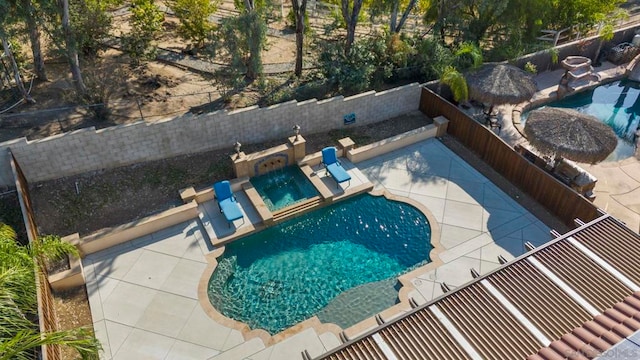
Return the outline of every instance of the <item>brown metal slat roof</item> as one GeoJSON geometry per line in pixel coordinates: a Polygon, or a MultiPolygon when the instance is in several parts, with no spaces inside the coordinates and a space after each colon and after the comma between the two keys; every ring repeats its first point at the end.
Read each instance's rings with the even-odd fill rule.
{"type": "Polygon", "coordinates": [[[382,351],[375,342],[371,336],[367,336],[356,341],[349,346],[343,348],[338,352],[328,355],[323,359],[338,360],[387,360],[382,351]]]}
{"type": "Polygon", "coordinates": [[[556,339],[574,328],[591,319],[591,315],[543,274],[527,261],[519,261],[508,266],[501,271],[494,274],[486,279],[496,288],[527,318],[546,336],[550,339],[556,339]]]}
{"type": "Polygon", "coordinates": [[[625,297],[631,294],[632,290],[628,288],[616,278],[572,245],[567,241],[560,241],[537,252],[534,257],[564,281],[583,297],[600,312],[611,307],[625,297]]]}
{"type": "Polygon", "coordinates": [[[539,349],[541,345],[530,332],[525,329],[497,300],[488,293],[480,283],[476,283],[456,291],[450,295],[440,300],[436,305],[449,319],[483,358],[500,360],[507,359],[519,359],[523,358],[539,349]]]}
{"type": "Polygon", "coordinates": [[[621,225],[614,218],[609,217],[588,226],[572,235],[573,237],[599,256],[605,260],[635,283],[640,285],[640,248],[640,235],[621,225]]]}
{"type": "Polygon", "coordinates": [[[624,338],[632,334],[640,328],[640,292],[636,292],[617,303],[611,308],[604,311],[603,315],[598,315],[592,321],[588,321],[564,335],[558,340],[553,342],[547,347],[542,348],[537,352],[529,356],[526,360],[540,360],[563,359],[571,357],[573,359],[590,359],[596,357],[624,338]]]}
{"type": "Polygon", "coordinates": [[[380,330],[379,333],[392,350],[398,359],[407,360],[416,360],[465,359],[470,358],[453,337],[426,307],[416,313],[380,330]]]}

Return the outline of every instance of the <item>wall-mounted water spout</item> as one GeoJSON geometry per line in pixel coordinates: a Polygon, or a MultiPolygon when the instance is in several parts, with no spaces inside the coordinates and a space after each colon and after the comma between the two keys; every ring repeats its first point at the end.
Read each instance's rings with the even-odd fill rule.
{"type": "Polygon", "coordinates": [[[238,178],[246,176],[252,177],[268,173],[269,172],[279,170],[287,166],[292,165],[301,159],[305,156],[305,139],[299,135],[299,140],[294,143],[293,136],[288,138],[289,143],[277,146],[258,152],[247,154],[239,150],[241,145],[238,141],[234,146],[235,153],[230,156],[234,164],[234,172],[238,178]]]}
{"type": "Polygon", "coordinates": [[[288,154],[284,153],[278,153],[274,154],[268,155],[266,157],[259,160],[255,163],[254,168],[254,176],[265,174],[272,171],[281,169],[288,165],[289,158],[288,154]]]}

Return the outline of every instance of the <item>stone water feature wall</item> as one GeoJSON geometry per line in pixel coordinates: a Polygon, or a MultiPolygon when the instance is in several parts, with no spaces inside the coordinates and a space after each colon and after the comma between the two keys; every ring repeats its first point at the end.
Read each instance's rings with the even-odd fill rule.
{"type": "Polygon", "coordinates": [[[304,134],[309,134],[347,127],[374,123],[413,111],[419,107],[421,89],[420,84],[415,83],[381,92],[372,91],[345,98],[341,96],[319,101],[314,99],[302,102],[292,101],[264,108],[252,107],[231,111],[220,111],[198,115],[191,114],[152,123],[140,122],[97,130],[92,127],[43,139],[30,141],[22,138],[0,144],[0,185],[14,185],[5,149],[11,149],[23,168],[27,179],[31,182],[36,182],[69,176],[95,170],[112,168],[147,161],[224,148],[231,148],[236,141],[246,144],[286,138],[292,135],[292,125],[299,124],[304,134]]]}
{"type": "Polygon", "coordinates": [[[258,152],[247,155],[243,152],[238,153],[231,156],[234,172],[236,178],[259,176],[297,163],[306,156],[306,151],[305,145],[307,141],[301,136],[289,137],[287,143],[258,152]]]}

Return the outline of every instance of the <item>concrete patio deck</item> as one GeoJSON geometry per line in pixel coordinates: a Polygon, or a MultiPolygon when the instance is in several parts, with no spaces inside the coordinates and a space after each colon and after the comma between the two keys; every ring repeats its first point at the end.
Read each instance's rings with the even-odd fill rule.
{"type": "MultiPolygon", "coordinates": [[[[211,259],[212,239],[232,231],[213,203],[202,204],[199,218],[88,256],[82,260],[96,335],[103,345],[102,359],[299,359],[305,348],[313,358],[340,344],[338,337],[332,332],[317,332],[315,328],[305,328],[268,347],[258,336],[246,340],[242,332],[212,320],[199,303],[198,286],[211,259]]],[[[437,140],[431,139],[351,166],[345,165],[355,182],[371,181],[378,190],[383,189],[397,196],[409,197],[427,207],[436,219],[440,228],[442,250],[440,257],[444,264],[436,269],[417,274],[411,281],[415,288],[410,294],[418,303],[426,302],[442,294],[440,283],[445,282],[455,288],[472,279],[470,269],[485,273],[499,267],[498,255],[511,259],[523,253],[526,240],[537,246],[551,239],[549,228],[532,215],[437,140]]],[[[245,223],[236,222],[237,230],[251,226],[259,218],[243,194],[238,192],[238,199],[245,214],[245,223]]],[[[337,191],[335,183],[323,178],[337,191]]]]}

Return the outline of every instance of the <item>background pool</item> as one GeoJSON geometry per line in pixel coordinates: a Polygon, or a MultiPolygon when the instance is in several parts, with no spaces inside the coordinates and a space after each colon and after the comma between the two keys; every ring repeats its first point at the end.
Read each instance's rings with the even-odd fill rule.
{"type": "Polygon", "coordinates": [[[633,136],[640,121],[640,84],[626,80],[622,80],[598,86],[594,89],[582,92],[551,103],[547,105],[552,107],[571,108],[595,116],[613,129],[619,139],[616,149],[605,161],[618,161],[633,156],[635,151],[633,140],[633,136]]]}
{"type": "Polygon", "coordinates": [[[209,283],[208,292],[211,302],[223,315],[246,323],[252,328],[262,328],[274,334],[316,314],[325,322],[335,322],[344,327],[348,327],[393,305],[397,301],[396,277],[401,274],[429,262],[431,229],[425,216],[415,208],[406,204],[364,194],[312,212],[228,244],[209,283]]]}

